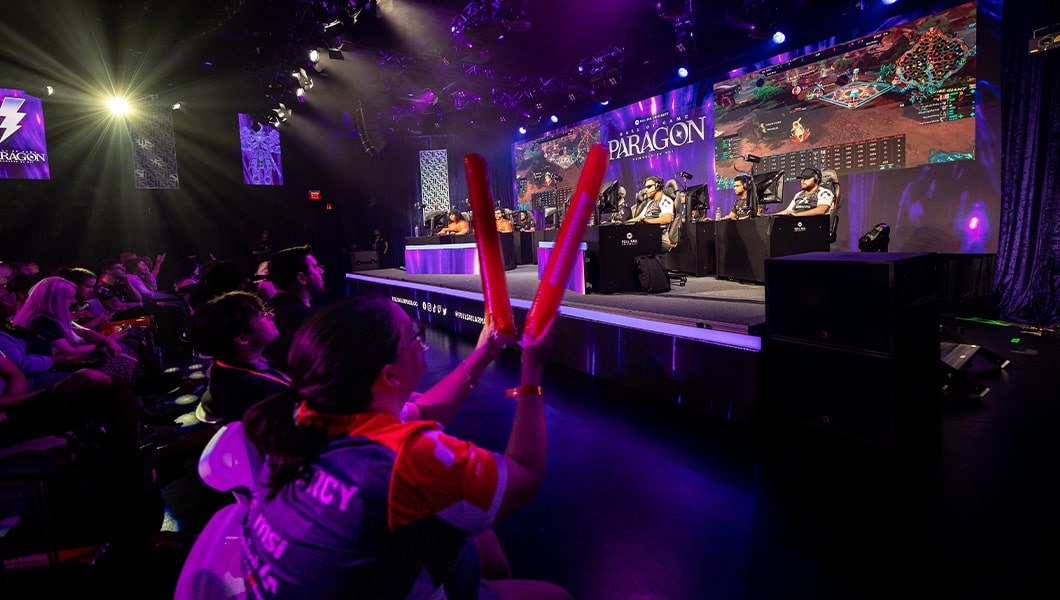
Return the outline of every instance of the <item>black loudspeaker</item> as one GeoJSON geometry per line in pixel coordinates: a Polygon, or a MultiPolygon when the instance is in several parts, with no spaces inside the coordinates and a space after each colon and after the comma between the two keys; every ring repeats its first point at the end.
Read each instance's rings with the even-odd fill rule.
{"type": "Polygon", "coordinates": [[[765,372],[763,414],[790,423],[809,425],[871,443],[892,447],[921,445],[937,438],[943,377],[940,352],[936,254],[901,253],[810,253],[771,259],[766,262],[766,337],[764,345],[765,372]]]}
{"type": "Polygon", "coordinates": [[[374,251],[355,251],[351,253],[351,270],[355,271],[373,270],[381,268],[378,261],[378,254],[374,251]]]}

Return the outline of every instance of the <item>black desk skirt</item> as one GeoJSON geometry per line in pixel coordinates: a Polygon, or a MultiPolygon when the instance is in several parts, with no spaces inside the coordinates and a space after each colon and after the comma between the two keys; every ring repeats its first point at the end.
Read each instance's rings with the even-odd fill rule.
{"type": "Polygon", "coordinates": [[[771,216],[741,220],[724,220],[718,222],[717,237],[717,277],[755,283],[765,283],[765,259],[811,252],[829,252],[828,230],[829,220],[828,215],[816,215],[811,217],[771,216]]]}

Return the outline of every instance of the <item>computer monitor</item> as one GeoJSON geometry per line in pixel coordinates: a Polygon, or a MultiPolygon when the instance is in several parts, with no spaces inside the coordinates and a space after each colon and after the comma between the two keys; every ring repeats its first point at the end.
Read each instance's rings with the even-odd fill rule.
{"type": "Polygon", "coordinates": [[[782,203],[784,170],[777,170],[754,175],[755,188],[759,204],[775,204],[782,203]]]}
{"type": "Polygon", "coordinates": [[[709,193],[707,184],[699,184],[688,188],[687,187],[685,199],[685,209],[688,213],[684,215],[687,222],[691,220],[693,211],[698,211],[701,219],[707,215],[710,207],[709,193]]]}
{"type": "Polygon", "coordinates": [[[619,190],[618,180],[612,180],[603,187],[598,197],[594,212],[594,223],[601,224],[603,215],[615,212],[618,208],[618,188],[619,190]]]}

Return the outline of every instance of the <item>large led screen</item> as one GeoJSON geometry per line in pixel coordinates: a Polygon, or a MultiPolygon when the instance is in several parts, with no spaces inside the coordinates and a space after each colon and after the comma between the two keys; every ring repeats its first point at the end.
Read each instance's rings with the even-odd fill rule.
{"type": "Polygon", "coordinates": [[[50,175],[42,103],[39,98],[27,95],[24,91],[11,89],[0,89],[0,179],[50,179],[50,175]]]}
{"type": "Polygon", "coordinates": [[[513,147],[516,176],[516,195],[519,208],[553,207],[566,201],[575,186],[589,148],[599,140],[609,149],[610,162],[604,185],[615,183],[625,188],[631,200],[647,176],[654,175],[666,180],[674,179],[682,187],[709,181],[712,175],[708,170],[713,148],[707,98],[710,88],[698,83],[646,99],[532,140],[516,142],[513,147]]]}
{"type": "Polygon", "coordinates": [[[845,174],[906,168],[975,158],[976,64],[976,3],[968,3],[818,52],[812,52],[796,59],[714,84],[714,131],[717,173],[720,187],[729,187],[737,169],[747,170],[746,156],[762,158],[758,171],[784,170],[789,180],[805,166],[834,168],[845,174]]]}

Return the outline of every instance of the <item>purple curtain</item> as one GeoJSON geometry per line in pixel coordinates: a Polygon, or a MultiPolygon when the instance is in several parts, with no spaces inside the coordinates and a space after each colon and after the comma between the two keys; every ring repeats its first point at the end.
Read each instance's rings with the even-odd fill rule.
{"type": "Polygon", "coordinates": [[[1060,173],[1060,48],[1029,55],[1028,42],[1034,30],[1060,22],[1060,11],[1054,3],[1008,1],[1003,6],[1002,97],[1004,128],[1002,146],[1002,211],[995,286],[1001,317],[1016,322],[1048,326],[1060,321],[1060,187],[1057,180],[1060,173]]]}

